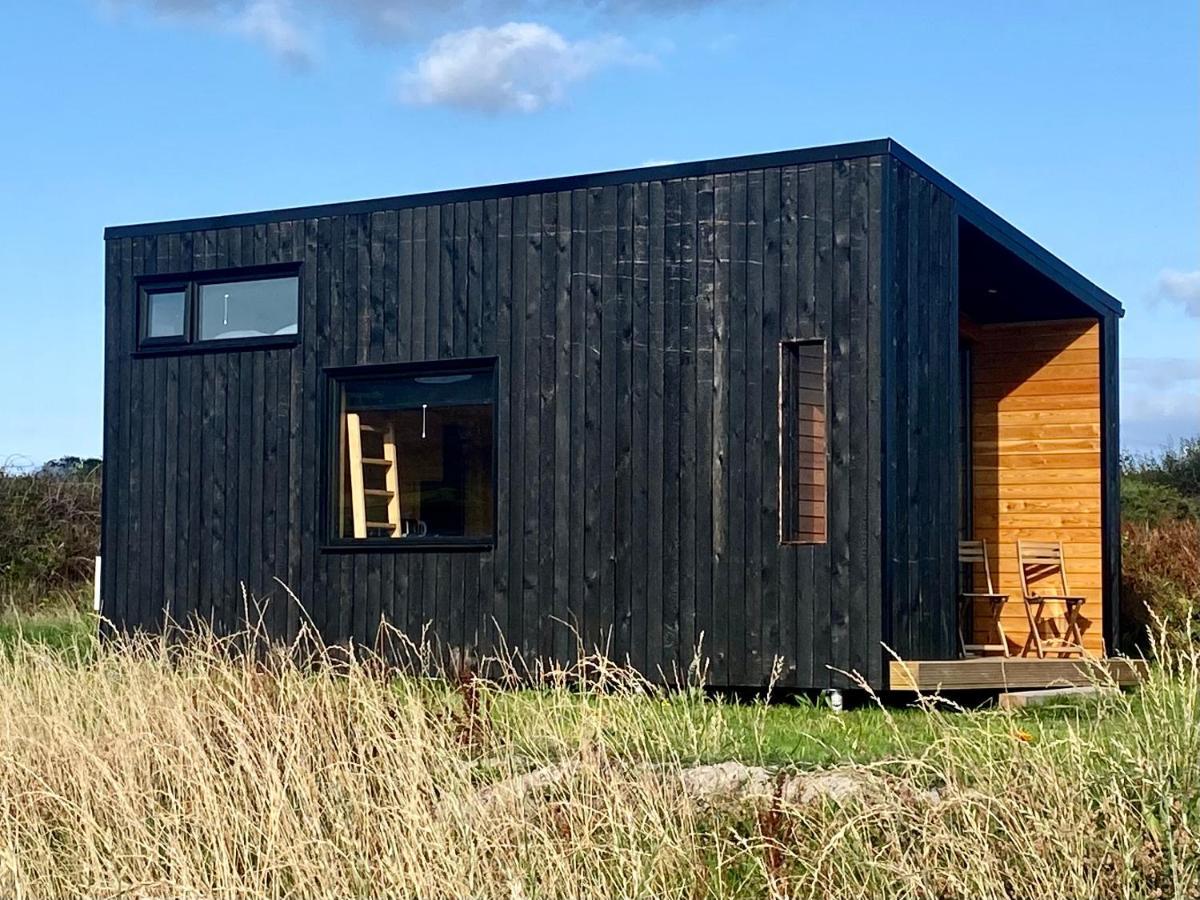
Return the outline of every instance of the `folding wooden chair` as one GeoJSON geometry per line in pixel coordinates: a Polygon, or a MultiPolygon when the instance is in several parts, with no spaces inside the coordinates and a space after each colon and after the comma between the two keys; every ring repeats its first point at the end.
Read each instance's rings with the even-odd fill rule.
{"type": "Polygon", "coordinates": [[[1001,611],[1009,595],[997,593],[992,579],[985,540],[960,540],[959,545],[959,565],[967,568],[964,574],[964,587],[971,588],[975,586],[976,566],[981,566],[986,592],[960,590],[958,602],[958,633],[963,657],[999,650],[1005,657],[1010,656],[1007,639],[1001,620],[1001,611]],[[973,610],[976,600],[990,604],[990,613],[996,627],[999,643],[972,643],[967,641],[964,629],[968,618],[967,613],[973,610]]]}
{"type": "Polygon", "coordinates": [[[1047,649],[1056,647],[1060,656],[1071,654],[1083,655],[1083,644],[1077,616],[1085,598],[1070,593],[1061,542],[1017,541],[1018,561],[1024,604],[1029,625],[1029,635],[1023,648],[1023,656],[1034,646],[1040,659],[1045,657],[1047,649]],[[1035,590],[1036,583],[1057,577],[1059,593],[1042,594],[1035,590]],[[1058,633],[1053,614],[1046,618],[1046,606],[1061,607],[1065,629],[1058,633]],[[1045,623],[1056,630],[1052,637],[1043,637],[1040,629],[1045,623]]]}

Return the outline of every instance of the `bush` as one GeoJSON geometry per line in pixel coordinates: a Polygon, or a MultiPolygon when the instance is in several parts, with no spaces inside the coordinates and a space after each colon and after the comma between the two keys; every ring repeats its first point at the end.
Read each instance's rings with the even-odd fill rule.
{"type": "Polygon", "coordinates": [[[22,469],[12,465],[0,466],[0,606],[26,608],[44,603],[48,597],[78,597],[92,579],[93,561],[99,546],[101,481],[99,460],[65,457],[35,469],[22,469]]]}
{"type": "Polygon", "coordinates": [[[1152,522],[1169,519],[1200,518],[1200,436],[1181,440],[1176,447],[1167,447],[1157,454],[1124,454],[1121,461],[1123,517],[1125,521],[1152,522]]]}
{"type": "Polygon", "coordinates": [[[1125,522],[1148,523],[1170,520],[1195,519],[1200,518],[1200,499],[1186,496],[1172,486],[1147,479],[1138,475],[1123,475],[1121,485],[1122,518],[1125,522]]]}
{"type": "Polygon", "coordinates": [[[1168,641],[1180,646],[1200,639],[1200,437],[1193,437],[1153,455],[1123,455],[1121,491],[1123,525],[1122,544],[1121,647],[1127,651],[1148,651],[1147,635],[1156,619],[1164,621],[1168,641]]]}
{"type": "Polygon", "coordinates": [[[1147,634],[1154,629],[1155,618],[1165,621],[1168,639],[1176,644],[1200,641],[1200,519],[1192,518],[1152,522],[1128,522],[1123,526],[1122,583],[1121,607],[1122,647],[1128,651],[1135,649],[1147,651],[1147,634]]]}

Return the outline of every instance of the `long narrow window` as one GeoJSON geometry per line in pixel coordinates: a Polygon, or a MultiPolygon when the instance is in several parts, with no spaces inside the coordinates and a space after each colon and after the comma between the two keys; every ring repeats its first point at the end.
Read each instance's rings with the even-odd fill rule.
{"type": "Polygon", "coordinates": [[[146,352],[163,351],[175,352],[206,349],[237,349],[294,344],[298,338],[300,280],[297,265],[283,264],[185,275],[149,276],[140,279],[139,326],[139,350],[146,352]]]}
{"type": "Polygon", "coordinates": [[[494,409],[495,405],[495,364],[491,359],[399,365],[334,371],[339,450],[336,480],[335,542],[368,542],[390,545],[489,543],[494,537],[495,523],[494,409]]]}
{"type": "Polygon", "coordinates": [[[782,543],[822,543],[826,541],[827,473],[826,357],[825,344],[823,340],[783,341],[780,346],[781,399],[780,412],[780,453],[781,523],[780,538],[782,543]]]}

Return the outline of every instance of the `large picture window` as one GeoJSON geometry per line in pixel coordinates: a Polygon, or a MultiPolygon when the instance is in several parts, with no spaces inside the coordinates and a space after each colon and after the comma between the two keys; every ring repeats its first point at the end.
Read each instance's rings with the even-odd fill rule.
{"type": "Polygon", "coordinates": [[[827,469],[826,373],[825,344],[819,340],[782,342],[780,346],[780,433],[781,543],[822,543],[826,542],[827,469]]]}
{"type": "Polygon", "coordinates": [[[201,273],[185,276],[150,276],[140,281],[139,323],[139,351],[222,349],[292,344],[297,340],[299,321],[299,279],[295,265],[286,265],[201,273]]]}
{"type": "Polygon", "coordinates": [[[495,363],[491,359],[332,370],[337,436],[337,461],[334,481],[334,535],[336,542],[355,545],[363,542],[393,546],[491,543],[495,529],[495,363]]]}

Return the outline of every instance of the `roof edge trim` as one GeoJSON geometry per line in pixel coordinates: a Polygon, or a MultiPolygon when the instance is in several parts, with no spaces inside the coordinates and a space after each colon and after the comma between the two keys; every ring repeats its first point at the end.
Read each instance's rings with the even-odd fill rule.
{"type": "Polygon", "coordinates": [[[448,203],[624,184],[640,181],[666,180],[764,168],[874,156],[887,154],[892,143],[888,138],[721,158],[623,169],[376,198],[202,217],[105,227],[104,240],[243,226],[337,215],[360,214],[448,203]]]}
{"type": "Polygon", "coordinates": [[[892,156],[953,197],[957,202],[959,215],[1045,276],[1079,298],[1101,315],[1124,316],[1124,309],[1120,301],[1076,270],[893,139],[888,139],[888,151],[892,156]]]}

